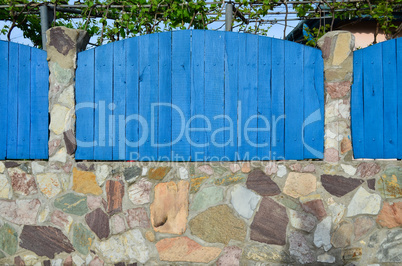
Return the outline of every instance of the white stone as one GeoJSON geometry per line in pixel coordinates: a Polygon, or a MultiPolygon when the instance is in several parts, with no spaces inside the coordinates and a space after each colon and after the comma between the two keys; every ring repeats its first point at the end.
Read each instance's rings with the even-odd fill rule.
{"type": "Polygon", "coordinates": [[[147,180],[147,179],[143,178],[131,186],[130,186],[128,190],[129,198],[135,205],[139,205],[147,203],[151,202],[150,201],[150,194],[152,187],[152,183],[147,180]]]}
{"type": "Polygon", "coordinates": [[[0,162],[0,173],[4,173],[5,167],[4,163],[2,162],[0,162]]]}
{"type": "Polygon", "coordinates": [[[278,167],[276,163],[274,162],[269,162],[265,167],[265,174],[269,176],[273,175],[271,174],[276,174],[278,170],[278,167]]]}
{"type": "Polygon", "coordinates": [[[231,172],[234,173],[238,172],[241,168],[239,164],[230,164],[229,169],[230,167],[231,172]]]}
{"type": "Polygon", "coordinates": [[[339,142],[335,139],[328,138],[326,139],[325,140],[325,149],[332,148],[337,149],[335,150],[339,150],[339,142]]]}
{"type": "Polygon", "coordinates": [[[50,213],[50,208],[47,206],[39,213],[38,218],[38,222],[40,223],[44,223],[47,219],[50,213]]]}
{"type": "Polygon", "coordinates": [[[340,100],[335,100],[333,101],[328,103],[325,107],[325,119],[326,123],[327,123],[334,119],[338,117],[339,101],[340,100]]]}
{"type": "Polygon", "coordinates": [[[214,173],[214,172],[213,168],[209,165],[203,165],[198,167],[199,171],[200,171],[208,175],[213,175],[214,173]]]}
{"type": "Polygon", "coordinates": [[[289,219],[291,224],[294,228],[309,232],[313,230],[316,224],[316,218],[312,215],[308,213],[299,212],[289,209],[289,219]]]}
{"type": "Polygon", "coordinates": [[[287,173],[287,171],[286,166],[282,165],[279,165],[278,167],[277,176],[280,177],[284,177],[287,173]]]}
{"type": "Polygon", "coordinates": [[[7,178],[4,174],[0,174],[0,198],[7,199],[11,199],[12,195],[12,189],[10,184],[7,178]]]}
{"type": "Polygon", "coordinates": [[[32,173],[36,175],[36,174],[41,173],[43,173],[45,171],[45,167],[40,164],[39,163],[34,161],[34,162],[31,163],[32,173]]]}
{"type": "Polygon", "coordinates": [[[86,265],[90,265],[89,264],[92,260],[93,258],[91,254],[92,253],[89,253],[86,258],[86,265]]]}
{"type": "Polygon", "coordinates": [[[95,171],[96,176],[96,180],[99,186],[102,186],[109,175],[112,168],[107,165],[96,165],[96,173],[95,171]]]}
{"type": "Polygon", "coordinates": [[[186,168],[184,167],[180,167],[179,170],[179,175],[180,179],[188,179],[188,172],[186,168]]]}
{"type": "Polygon", "coordinates": [[[133,262],[138,261],[141,263],[145,263],[149,258],[149,249],[143,236],[142,235],[140,230],[134,229],[127,232],[119,236],[111,236],[108,240],[96,242],[95,246],[98,253],[102,255],[107,261],[113,263],[117,263],[122,261],[133,262]]]}
{"type": "Polygon", "coordinates": [[[38,174],[37,177],[38,186],[42,193],[49,198],[52,198],[58,194],[62,191],[61,185],[57,176],[57,174],[53,173],[45,173],[43,174],[38,174]]]}
{"type": "Polygon", "coordinates": [[[54,259],[56,260],[51,260],[51,266],[62,266],[63,264],[63,260],[61,259],[54,259]]]}
{"type": "Polygon", "coordinates": [[[328,205],[328,210],[332,218],[332,221],[335,225],[339,223],[343,217],[345,212],[345,207],[343,204],[339,204],[334,202],[333,204],[328,205]]]}
{"type": "Polygon", "coordinates": [[[323,247],[325,251],[328,251],[332,246],[330,240],[331,240],[331,236],[330,231],[331,233],[331,223],[332,217],[328,216],[324,219],[318,224],[314,233],[314,243],[318,248],[323,247]]]}
{"type": "Polygon", "coordinates": [[[372,194],[368,192],[362,187],[360,187],[355,194],[352,199],[348,207],[347,216],[348,217],[357,216],[355,215],[363,214],[367,214],[374,215],[378,214],[379,211],[381,206],[381,196],[377,194],[372,194]]]}
{"type": "Polygon", "coordinates": [[[337,132],[335,132],[331,131],[331,128],[327,128],[325,131],[325,138],[328,138],[335,139],[337,136],[338,135],[337,132]]]}
{"type": "Polygon", "coordinates": [[[322,255],[317,256],[317,260],[318,262],[329,263],[334,263],[336,259],[335,257],[326,253],[324,254],[320,254],[322,255]]]}
{"type": "Polygon", "coordinates": [[[69,108],[73,108],[75,103],[74,98],[74,87],[71,85],[70,85],[61,93],[59,97],[58,102],[64,105],[69,108]]]}
{"type": "Polygon", "coordinates": [[[58,104],[55,104],[52,109],[51,112],[51,122],[49,128],[51,130],[57,135],[59,135],[63,133],[66,128],[66,126],[68,123],[69,116],[68,114],[70,111],[70,109],[66,107],[62,106],[58,104]]]}
{"type": "Polygon", "coordinates": [[[23,261],[24,259],[25,265],[34,265],[38,263],[38,259],[39,259],[37,256],[28,254],[29,255],[23,255],[22,257],[23,261]]]}
{"type": "Polygon", "coordinates": [[[350,165],[341,164],[341,166],[344,172],[347,173],[347,174],[352,176],[355,175],[357,169],[354,167],[350,165]]]}
{"type": "Polygon", "coordinates": [[[339,109],[338,111],[340,116],[345,119],[349,119],[350,115],[350,104],[344,103],[342,100],[339,105],[339,109]]]}
{"type": "Polygon", "coordinates": [[[49,158],[49,161],[55,161],[63,163],[66,163],[67,156],[67,152],[65,147],[63,147],[57,151],[54,155],[49,158]]]}
{"type": "Polygon", "coordinates": [[[257,205],[261,198],[261,196],[250,190],[240,185],[235,185],[234,188],[231,193],[231,202],[235,210],[243,217],[248,219],[251,218],[257,205]]]}
{"type": "Polygon", "coordinates": [[[74,265],[81,266],[85,264],[85,260],[80,257],[81,256],[75,255],[72,257],[72,259],[74,263],[74,265]]]}
{"type": "Polygon", "coordinates": [[[148,171],[148,168],[147,167],[143,167],[142,170],[142,174],[140,175],[144,176],[147,175],[148,171]]]}

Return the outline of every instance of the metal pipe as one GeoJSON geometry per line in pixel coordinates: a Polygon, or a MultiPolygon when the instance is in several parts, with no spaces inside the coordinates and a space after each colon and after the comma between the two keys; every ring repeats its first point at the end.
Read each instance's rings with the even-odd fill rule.
{"type": "Polygon", "coordinates": [[[229,4],[226,4],[225,22],[225,30],[228,31],[232,31],[233,12],[233,4],[231,3],[227,3],[229,4]]]}
{"type": "Polygon", "coordinates": [[[46,50],[46,45],[47,41],[46,36],[46,32],[49,28],[49,21],[48,12],[48,8],[46,5],[42,5],[38,8],[40,9],[41,29],[42,43],[43,50],[46,50]]]}

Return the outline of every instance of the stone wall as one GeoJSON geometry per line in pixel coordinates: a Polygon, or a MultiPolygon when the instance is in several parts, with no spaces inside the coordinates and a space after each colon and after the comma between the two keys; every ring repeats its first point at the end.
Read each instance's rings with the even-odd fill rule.
{"type": "Polygon", "coordinates": [[[402,262],[402,203],[396,199],[402,197],[402,166],[400,161],[353,160],[350,138],[350,84],[352,76],[353,36],[346,32],[332,32],[322,37],[320,44],[325,61],[326,92],[325,137],[325,161],[308,161],[197,163],[81,162],[74,161],[74,73],[76,52],[82,45],[84,33],[55,27],[48,32],[49,43],[51,136],[49,143],[50,161],[0,161],[0,265],[187,265],[191,263],[215,265],[297,265],[301,264],[326,265],[395,265],[402,262]]]}

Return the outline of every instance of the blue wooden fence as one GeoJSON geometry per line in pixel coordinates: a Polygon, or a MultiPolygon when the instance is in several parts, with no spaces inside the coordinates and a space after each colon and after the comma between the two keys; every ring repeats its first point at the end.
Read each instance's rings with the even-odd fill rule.
{"type": "Polygon", "coordinates": [[[351,124],[354,158],[370,158],[374,159],[381,158],[395,158],[402,159],[402,51],[402,39],[396,39],[374,45],[354,52],[354,75],[351,99],[351,124]]]}
{"type": "Polygon", "coordinates": [[[76,124],[77,144],[76,159],[97,160],[207,161],[222,160],[267,160],[323,158],[324,115],[323,62],[320,50],[294,43],[255,35],[215,31],[190,30],[154,34],[137,37],[101,46],[78,54],[76,81],[76,124]]]}
{"type": "Polygon", "coordinates": [[[0,115],[2,118],[0,121],[0,159],[48,159],[48,103],[49,73],[47,61],[47,55],[45,51],[27,46],[9,42],[0,41],[0,95],[3,95],[3,102],[0,106],[0,115]]]}

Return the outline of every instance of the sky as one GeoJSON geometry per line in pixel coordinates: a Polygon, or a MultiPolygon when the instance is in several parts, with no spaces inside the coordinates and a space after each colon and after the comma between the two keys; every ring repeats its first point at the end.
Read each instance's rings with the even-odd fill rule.
{"type": "MultiPolygon", "coordinates": [[[[274,38],[283,39],[284,21],[280,21],[271,27],[268,32],[268,36],[274,38]]],[[[24,38],[22,31],[15,27],[12,32],[11,37],[11,41],[14,42],[23,44],[33,46],[32,42],[28,39],[24,38]]],[[[288,21],[288,25],[286,31],[287,35],[300,21],[288,21]]],[[[210,25],[208,29],[216,29],[221,27],[220,31],[225,29],[222,26],[223,22],[217,22],[210,25]]],[[[270,17],[269,20],[274,18],[279,19],[283,19],[285,15],[275,15],[275,17],[270,17]]],[[[11,23],[9,22],[0,21],[0,29],[6,24],[11,25],[11,23]]],[[[278,12],[285,11],[285,7],[279,7],[274,10],[278,12]]],[[[0,40],[7,40],[7,35],[0,35],[0,40]]],[[[96,43],[97,36],[95,36],[89,41],[92,43],[96,43]]],[[[295,15],[290,14],[287,18],[295,18],[295,15]]],[[[72,4],[75,2],[70,0],[68,4],[72,4]]],[[[288,10],[291,11],[293,10],[288,10]]]]}

